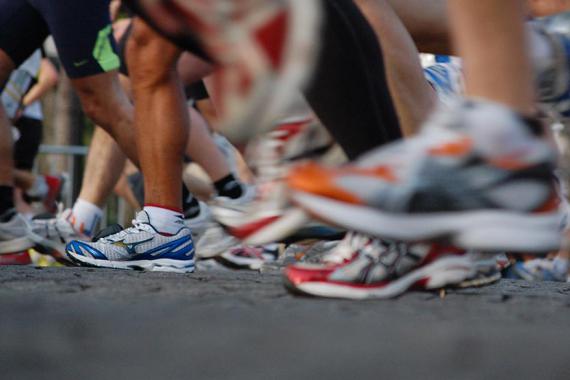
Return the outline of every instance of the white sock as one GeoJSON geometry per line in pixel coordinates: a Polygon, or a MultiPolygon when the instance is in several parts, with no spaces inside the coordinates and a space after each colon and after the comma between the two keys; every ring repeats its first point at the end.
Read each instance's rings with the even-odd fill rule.
{"type": "Polygon", "coordinates": [[[102,217],[103,213],[102,209],[95,205],[87,201],[81,199],[77,199],[73,206],[72,213],[69,217],[68,220],[73,226],[75,230],[80,232],[90,237],[93,235],[102,217]]]}
{"type": "Polygon", "coordinates": [[[161,207],[153,206],[145,206],[143,210],[147,213],[149,217],[150,223],[159,233],[173,235],[177,233],[183,227],[183,223],[184,215],[180,212],[165,208],[161,207]]]}

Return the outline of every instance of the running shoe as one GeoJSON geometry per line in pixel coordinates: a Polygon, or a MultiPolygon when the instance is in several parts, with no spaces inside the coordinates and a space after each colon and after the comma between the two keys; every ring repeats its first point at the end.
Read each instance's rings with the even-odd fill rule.
{"type": "Polygon", "coordinates": [[[464,92],[464,83],[461,63],[456,61],[449,61],[451,62],[437,63],[424,68],[424,76],[428,82],[436,92],[440,101],[444,104],[453,104],[464,92]]]}
{"type": "Polygon", "coordinates": [[[541,36],[544,40],[548,41],[552,54],[548,57],[534,57],[537,74],[537,82],[539,99],[546,113],[556,119],[566,119],[570,117],[570,29],[567,24],[568,18],[564,19],[562,23],[556,21],[556,16],[548,21],[541,21],[529,23],[533,32],[541,36]]]}
{"type": "MultiPolygon", "coordinates": [[[[310,252],[303,256],[302,261],[288,270],[296,272],[295,276],[302,276],[313,281],[329,274],[340,266],[345,265],[357,257],[360,250],[373,243],[378,244],[384,244],[387,249],[397,249],[403,252],[412,249],[410,245],[404,243],[388,242],[350,231],[340,243],[326,252],[319,254],[311,254],[310,252]]],[[[477,253],[469,253],[465,252],[467,256],[472,262],[475,269],[472,274],[456,286],[460,288],[475,287],[479,287],[491,284],[497,281],[501,278],[501,273],[497,261],[496,256],[477,253]]],[[[457,254],[463,253],[458,248],[453,251],[457,254]]]]}
{"type": "Polygon", "coordinates": [[[472,261],[465,255],[464,251],[432,244],[416,244],[408,246],[404,250],[400,244],[389,244],[378,239],[372,239],[369,243],[361,246],[346,263],[322,265],[320,271],[317,266],[311,267],[299,264],[288,267],[284,273],[284,281],[287,288],[296,293],[321,297],[355,299],[385,299],[399,296],[411,288],[424,289],[437,289],[458,284],[473,275],[475,270],[472,261]]]}
{"type": "Polygon", "coordinates": [[[72,209],[67,209],[55,217],[50,214],[40,214],[32,219],[32,230],[36,237],[35,241],[36,245],[35,249],[40,253],[52,256],[60,262],[70,262],[65,253],[66,245],[73,240],[87,241],[91,239],[82,232],[75,229],[72,222],[73,218],[72,209]]]}
{"type": "Polygon", "coordinates": [[[558,259],[540,258],[526,261],[519,261],[514,264],[507,274],[509,278],[518,279],[522,279],[528,281],[543,281],[566,282],[570,280],[569,267],[568,260],[558,259]]]}
{"type": "Polygon", "coordinates": [[[86,242],[74,240],[67,245],[66,252],[70,259],[75,263],[82,266],[117,269],[155,271],[183,273],[193,272],[195,268],[194,256],[195,250],[190,229],[183,225],[182,219],[180,223],[180,229],[176,234],[169,236],[158,233],[152,225],[149,216],[146,212],[140,211],[133,222],[133,226],[116,233],[101,238],[95,242],[86,242]]]}
{"type": "Polygon", "coordinates": [[[216,260],[226,266],[235,269],[239,269],[260,270],[265,265],[271,263],[275,263],[279,257],[279,244],[271,244],[269,245],[256,247],[243,245],[235,247],[217,257],[216,260]]]}
{"type": "Polygon", "coordinates": [[[444,239],[452,246],[486,252],[506,251],[542,253],[558,249],[560,242],[560,226],[559,200],[553,180],[553,171],[556,165],[556,150],[549,140],[534,134],[542,127],[526,122],[503,106],[479,101],[465,101],[449,109],[438,111],[417,136],[374,150],[355,164],[338,168],[328,168],[314,164],[305,165],[293,171],[288,180],[295,202],[312,214],[330,223],[371,235],[399,241],[432,241],[444,239]]]}
{"type": "Polygon", "coordinates": [[[12,253],[0,253],[0,266],[24,265],[28,265],[33,264],[32,259],[30,255],[28,250],[25,251],[12,253]]]}
{"type": "Polygon", "coordinates": [[[485,254],[477,252],[470,252],[466,255],[472,262],[474,266],[474,271],[471,276],[470,276],[456,286],[459,288],[482,287],[498,282],[502,277],[501,272],[501,267],[499,262],[500,258],[496,255],[490,254],[485,254]]]}
{"type": "Polygon", "coordinates": [[[311,220],[305,211],[291,205],[288,195],[288,189],[284,179],[287,173],[293,164],[309,158],[319,157],[332,146],[330,137],[321,126],[309,119],[283,121],[274,130],[258,140],[249,148],[248,159],[253,170],[257,173],[256,190],[256,198],[246,196],[234,201],[217,197],[210,205],[215,219],[231,234],[249,245],[258,246],[283,240],[307,225],[311,220]]]}
{"type": "Polygon", "coordinates": [[[10,254],[25,251],[34,247],[34,238],[33,233],[29,224],[15,209],[10,209],[0,216],[0,254],[10,254]]]}
{"type": "Polygon", "coordinates": [[[230,235],[217,223],[213,219],[212,214],[208,206],[204,202],[199,202],[200,206],[200,211],[198,215],[191,218],[184,218],[184,224],[191,230],[196,249],[196,257],[202,259],[212,258],[221,254],[227,251],[231,248],[239,244],[238,240],[230,235]]]}
{"type": "Polygon", "coordinates": [[[234,142],[245,142],[262,130],[271,126],[272,119],[292,102],[296,93],[309,80],[318,55],[319,35],[321,20],[321,0],[231,0],[209,1],[187,0],[139,0],[145,13],[154,20],[155,24],[173,34],[197,37],[211,58],[220,66],[213,78],[212,95],[219,100],[216,105],[223,133],[234,142]]]}

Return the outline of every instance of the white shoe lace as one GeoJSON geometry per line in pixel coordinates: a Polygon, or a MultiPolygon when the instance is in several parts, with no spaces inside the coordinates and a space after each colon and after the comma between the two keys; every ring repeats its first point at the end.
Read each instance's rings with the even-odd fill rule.
{"type": "Polygon", "coordinates": [[[325,254],[323,258],[323,262],[330,264],[340,264],[346,261],[351,259],[354,253],[355,252],[361,249],[371,242],[372,239],[362,234],[354,232],[348,232],[343,240],[333,249],[329,253],[325,254]]]}
{"type": "Polygon", "coordinates": [[[113,243],[118,241],[122,241],[130,235],[137,234],[143,232],[157,233],[150,224],[140,221],[136,219],[132,219],[132,227],[127,228],[117,233],[104,237],[99,240],[102,243],[113,243]]]}

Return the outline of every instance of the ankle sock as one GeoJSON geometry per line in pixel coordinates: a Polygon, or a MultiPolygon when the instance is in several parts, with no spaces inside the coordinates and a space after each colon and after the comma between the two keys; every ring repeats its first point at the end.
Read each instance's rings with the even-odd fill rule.
{"type": "Polygon", "coordinates": [[[71,215],[68,217],[68,221],[71,223],[75,230],[89,237],[93,235],[102,217],[103,213],[102,209],[90,202],[81,199],[77,199],[73,207],[71,215]]]}
{"type": "Polygon", "coordinates": [[[214,181],[214,186],[219,196],[227,197],[233,199],[240,198],[243,194],[243,187],[241,183],[235,178],[233,174],[230,174],[215,182],[214,181]]]}
{"type": "Polygon", "coordinates": [[[183,226],[183,221],[184,215],[179,211],[155,205],[145,205],[144,210],[147,214],[151,224],[159,233],[167,235],[175,235],[183,226]]]}
{"type": "Polygon", "coordinates": [[[183,200],[182,204],[183,204],[182,208],[183,212],[185,218],[193,218],[197,217],[200,213],[200,206],[199,202],[190,192],[185,185],[183,185],[182,192],[183,200]]]}
{"type": "Polygon", "coordinates": [[[185,198],[183,207],[184,217],[187,218],[193,218],[197,217],[200,213],[201,209],[199,201],[192,195],[191,194],[186,198],[185,198]]]}
{"type": "Polygon", "coordinates": [[[2,215],[7,211],[14,208],[14,191],[13,187],[9,186],[0,186],[0,215],[2,215]]]}

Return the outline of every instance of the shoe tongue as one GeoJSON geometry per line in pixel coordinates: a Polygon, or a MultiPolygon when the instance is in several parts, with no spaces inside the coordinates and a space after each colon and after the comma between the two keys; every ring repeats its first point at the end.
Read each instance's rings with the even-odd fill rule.
{"type": "Polygon", "coordinates": [[[135,220],[141,223],[151,224],[150,217],[147,212],[143,210],[137,213],[135,220]]]}

